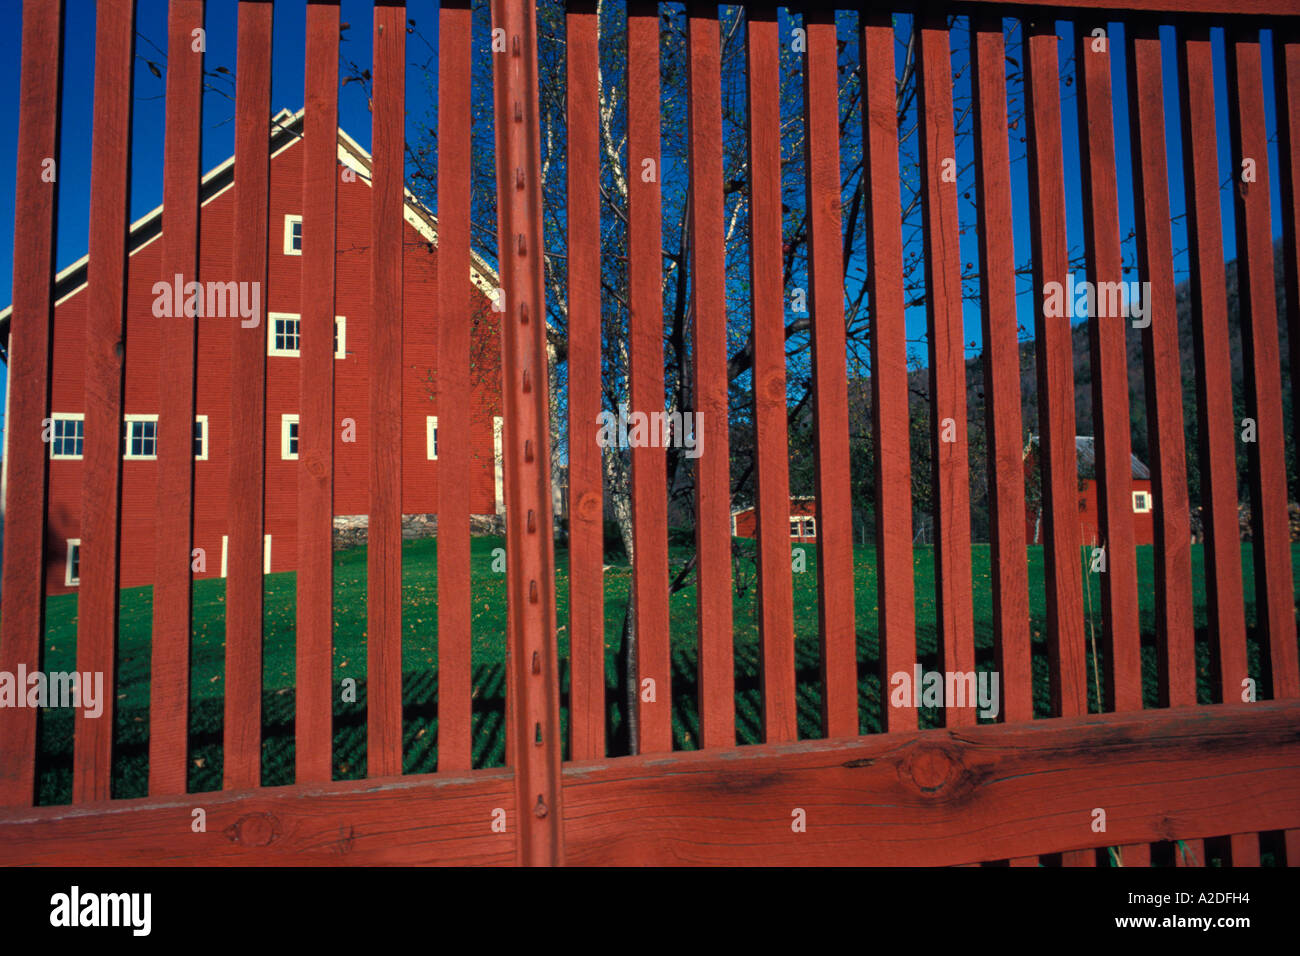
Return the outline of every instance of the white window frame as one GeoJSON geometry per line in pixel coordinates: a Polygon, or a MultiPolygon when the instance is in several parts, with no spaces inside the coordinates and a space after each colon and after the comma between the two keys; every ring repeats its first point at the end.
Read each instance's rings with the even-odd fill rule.
{"type": "Polygon", "coordinates": [[[79,552],[81,541],[80,537],[72,539],[66,539],[65,570],[65,586],[79,586],[79,561],[80,557],[79,552]],[[74,547],[77,551],[78,559],[78,573],[75,578],[72,573],[73,565],[73,553],[74,547]]]}
{"type": "Polygon", "coordinates": [[[54,430],[58,421],[83,421],[82,431],[83,451],[84,449],[84,413],[53,413],[51,417],[51,425],[50,456],[51,460],[79,460],[83,458],[83,454],[75,454],[55,453],[55,437],[54,430]]]}
{"type": "Polygon", "coordinates": [[[337,359],[346,359],[346,317],[335,315],[335,341],[336,346],[334,356],[337,359]]]}
{"type": "MultiPolygon", "coordinates": [[[[299,424],[299,414],[281,414],[281,460],[296,460],[300,457],[298,451],[290,451],[290,443],[292,439],[290,428],[290,424],[299,424]]],[[[299,427],[298,441],[301,442],[301,431],[299,427]]]]}
{"type": "Polygon", "coordinates": [[[804,530],[803,537],[816,538],[816,530],[815,517],[811,516],[804,516],[803,521],[803,528],[804,530]]]}
{"type": "Polygon", "coordinates": [[[158,414],[127,414],[123,416],[125,434],[123,440],[123,460],[157,460],[158,433],[157,428],[158,414]],[[138,455],[131,453],[132,433],[131,425],[135,423],[146,423],[151,422],[155,424],[155,430],[154,443],[155,453],[150,455],[138,455]]]}
{"type": "Polygon", "coordinates": [[[267,356],[298,357],[301,351],[297,348],[289,349],[276,348],[276,321],[291,319],[297,323],[297,331],[295,337],[301,344],[301,315],[296,313],[278,312],[267,311],[268,344],[267,356]]]}
{"type": "Polygon", "coordinates": [[[1133,509],[1134,513],[1143,514],[1150,513],[1153,509],[1153,501],[1151,492],[1142,490],[1136,490],[1132,492],[1133,500],[1133,509]],[[1146,507],[1139,507],[1139,497],[1145,502],[1146,507]]]}
{"type": "Polygon", "coordinates": [[[503,453],[503,416],[493,416],[494,475],[494,490],[496,514],[505,514],[503,453]]]}
{"type": "Polygon", "coordinates": [[[427,460],[437,460],[437,440],[438,416],[426,416],[426,450],[427,460]]]}
{"type": "Polygon", "coordinates": [[[791,527],[790,538],[802,538],[803,525],[801,516],[790,516],[789,520],[791,527]]]}
{"type": "MultiPolygon", "coordinates": [[[[302,256],[302,249],[293,249],[293,230],[292,228],[294,224],[301,226],[304,218],[300,215],[286,215],[285,220],[283,246],[284,255],[302,256]]],[[[304,235],[303,231],[300,228],[300,242],[304,235]]]]}
{"type": "Polygon", "coordinates": [[[195,461],[204,461],[208,460],[209,454],[209,423],[207,414],[201,415],[195,414],[195,424],[201,425],[201,452],[195,455],[195,461]]]}

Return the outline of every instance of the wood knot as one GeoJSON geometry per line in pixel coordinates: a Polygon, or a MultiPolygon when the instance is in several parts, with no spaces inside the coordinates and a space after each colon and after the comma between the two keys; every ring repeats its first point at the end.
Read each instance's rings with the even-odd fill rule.
{"type": "Polygon", "coordinates": [[[242,816],[233,824],[225,829],[224,834],[232,843],[248,847],[260,847],[267,846],[279,837],[281,828],[278,819],[270,813],[255,813],[242,816]]]}
{"type": "Polygon", "coordinates": [[[955,758],[942,747],[925,744],[919,744],[913,748],[901,767],[900,772],[904,783],[910,782],[923,793],[934,793],[940,791],[952,781],[959,769],[955,758]]]}
{"type": "Polygon", "coordinates": [[[771,374],[764,383],[764,394],[766,398],[773,402],[785,403],[787,396],[787,387],[784,372],[771,374]]]}
{"type": "Polygon", "coordinates": [[[576,513],[579,518],[585,520],[593,520],[599,517],[599,513],[601,509],[601,496],[596,493],[589,491],[581,494],[577,502],[576,513]]]}

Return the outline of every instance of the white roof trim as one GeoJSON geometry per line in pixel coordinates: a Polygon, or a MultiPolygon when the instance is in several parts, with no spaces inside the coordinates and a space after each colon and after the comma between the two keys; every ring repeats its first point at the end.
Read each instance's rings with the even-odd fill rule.
{"type": "MultiPolygon", "coordinates": [[[[436,218],[407,187],[403,189],[407,200],[404,210],[404,219],[423,236],[436,246],[437,242],[436,223],[436,218]]],[[[371,162],[371,155],[340,127],[337,133],[341,142],[338,148],[339,161],[351,168],[370,186],[371,180],[369,173],[357,160],[358,153],[367,162],[371,162]]],[[[491,299],[498,285],[496,272],[471,248],[471,283],[491,299]]],[[[294,114],[284,108],[272,118],[272,123],[279,126],[287,126],[297,122],[305,113],[305,107],[294,114]]],[[[162,214],[164,208],[161,204],[131,224],[128,235],[134,233],[162,214]]],[[[55,285],[88,263],[88,253],[57,273],[54,280],[55,285]]],[[[234,164],[235,157],[231,156],[204,175],[199,188],[221,174],[234,164]]],[[[301,141],[302,135],[297,134],[269,156],[275,158],[301,141]]],[[[56,307],[85,289],[88,283],[84,282],[53,302],[56,307]]],[[[201,206],[206,206],[234,186],[233,182],[201,202],[201,206]]],[[[146,248],[159,238],[161,232],[130,251],[128,258],[146,248]]],[[[0,321],[9,318],[12,312],[12,304],[0,311],[0,321]]]]}

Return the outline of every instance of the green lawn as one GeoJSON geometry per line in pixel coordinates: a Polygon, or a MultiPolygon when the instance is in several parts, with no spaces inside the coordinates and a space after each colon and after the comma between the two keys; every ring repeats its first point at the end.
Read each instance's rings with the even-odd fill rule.
{"type": "MultiPolygon", "coordinates": [[[[436,764],[436,538],[404,542],[404,691],[406,772],[432,771],[436,764]]],[[[505,544],[500,538],[475,538],[473,544],[474,766],[500,766],[504,755],[505,575],[492,571],[493,550],[505,544]]],[[[142,796],[146,793],[151,588],[141,587],[122,591],[115,722],[114,797],[142,796]]],[[[220,789],[224,645],[224,580],[209,579],[195,582],[191,688],[191,791],[220,789]]],[[[335,554],[335,680],[356,677],[359,687],[357,703],[335,702],[334,775],[343,780],[365,776],[365,604],[366,552],[364,547],[335,554]]],[[[287,784],[293,780],[294,648],[295,575],[291,572],[266,576],[263,720],[263,784],[287,784]]],[[[736,560],[735,631],[737,730],[740,743],[760,739],[757,629],[753,561],[743,556],[736,560]]],[[[800,735],[821,736],[815,549],[806,547],[806,571],[794,574],[796,650],[800,735]]],[[[695,588],[682,589],[672,598],[673,724],[678,748],[694,749],[698,731],[695,677],[695,588]]],[[[860,722],[863,733],[880,730],[875,555],[872,547],[858,547],[856,557],[860,722]]],[[[43,711],[38,769],[41,804],[70,800],[72,711],[43,711]]],[[[606,664],[611,738],[621,728],[621,696],[615,681],[622,620],[630,578],[628,566],[616,565],[606,572],[606,664]]],[[[76,594],[48,598],[44,670],[71,670],[75,667],[76,594]]],[[[933,549],[919,546],[915,553],[918,648],[923,665],[936,668],[933,549]]],[[[1047,714],[1042,548],[1028,549],[1037,711],[1047,714]]],[[[988,546],[973,548],[977,658],[980,670],[992,666],[992,613],[988,546]]],[[[1147,706],[1156,704],[1152,547],[1138,549],[1147,706]]],[[[1201,548],[1193,547],[1201,700],[1210,701],[1201,548]]],[[[567,554],[560,550],[557,586],[562,693],[568,687],[567,554]]],[[[1254,622],[1250,545],[1243,543],[1248,623],[1254,622]]],[[[1093,612],[1099,617],[1099,581],[1091,575],[1093,612]]],[[[1258,675],[1258,646],[1250,641],[1251,672],[1258,675]]],[[[934,726],[937,714],[921,710],[922,726],[934,726]]],[[[1293,565],[1300,576],[1300,547],[1293,547],[1293,565]]],[[[674,551],[671,562],[677,567],[688,555],[674,551]]],[[[752,542],[737,541],[742,550],[752,554],[752,542]]]]}

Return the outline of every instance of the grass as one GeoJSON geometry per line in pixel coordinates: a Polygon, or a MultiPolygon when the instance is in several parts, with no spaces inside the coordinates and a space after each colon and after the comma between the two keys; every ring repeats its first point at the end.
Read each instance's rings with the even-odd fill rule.
{"type": "MultiPolygon", "coordinates": [[[[430,772],[436,767],[437,539],[404,541],[403,610],[404,772],[430,772]]],[[[472,543],[473,606],[474,766],[498,766],[504,758],[505,574],[492,569],[501,538],[475,538],[472,543]]],[[[146,794],[152,590],[145,587],[122,590],[115,708],[113,796],[130,797],[146,794]]],[[[191,672],[190,791],[217,790],[221,782],[224,663],[224,579],[195,581],[191,672]]],[[[334,686],[350,676],[358,681],[357,702],[335,701],[333,753],[337,780],[365,777],[366,549],[335,552],[334,686]]],[[[266,575],[263,668],[263,785],[272,786],[293,782],[295,573],[266,575]]],[[[737,742],[750,744],[761,739],[761,724],[753,542],[737,539],[734,594],[737,742]]],[[[805,570],[793,574],[797,696],[800,737],[821,737],[816,550],[804,545],[805,570]]],[[[864,733],[880,731],[881,689],[878,675],[877,586],[874,548],[858,547],[855,556],[859,677],[860,730],[864,733]]],[[[695,589],[692,584],[672,596],[673,728],[677,748],[694,749],[699,734],[696,708],[695,589]]],[[[40,804],[70,801],[73,717],[70,710],[42,711],[38,763],[40,804]]],[[[630,567],[614,564],[605,573],[607,728],[611,741],[617,740],[623,720],[617,672],[621,627],[630,581],[630,567]]],[[[44,670],[63,671],[75,669],[77,594],[48,597],[44,670]]],[[[937,668],[933,548],[917,547],[914,561],[918,658],[926,668],[937,668]]],[[[1043,555],[1040,546],[1028,551],[1036,713],[1048,714],[1043,555]]],[[[973,547],[975,642],[979,670],[993,666],[993,620],[988,546],[973,547]]],[[[1156,705],[1153,548],[1137,549],[1146,704],[1156,705]]],[[[1212,701],[1201,548],[1193,546],[1199,700],[1212,701]]],[[[557,596],[563,722],[567,733],[568,635],[567,552],[558,550],[557,596]]],[[[1248,627],[1255,621],[1251,549],[1243,544],[1248,627]]],[[[1095,618],[1100,616],[1100,587],[1097,575],[1088,575],[1095,618]]],[[[1252,635],[1248,644],[1251,674],[1259,679],[1259,648],[1252,635]]],[[[921,726],[937,726],[939,714],[922,708],[921,726]]],[[[690,554],[674,549],[670,561],[677,568],[690,554]]],[[[1293,566],[1300,575],[1300,546],[1293,546],[1293,566]]],[[[1090,708],[1099,709],[1089,680],[1090,708]]]]}

